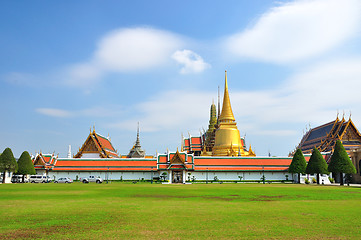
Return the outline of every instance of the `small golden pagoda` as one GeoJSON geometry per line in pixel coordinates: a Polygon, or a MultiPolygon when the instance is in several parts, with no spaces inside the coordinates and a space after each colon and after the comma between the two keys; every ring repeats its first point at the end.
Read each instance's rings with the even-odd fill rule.
{"type": "Polygon", "coordinates": [[[223,103],[221,114],[219,118],[219,125],[215,133],[215,141],[214,146],[212,150],[212,155],[215,156],[255,156],[255,155],[251,148],[247,152],[244,148],[244,145],[242,139],[241,141],[240,133],[237,127],[231,106],[228,89],[227,76],[227,71],[225,71],[225,85],[223,103]]]}

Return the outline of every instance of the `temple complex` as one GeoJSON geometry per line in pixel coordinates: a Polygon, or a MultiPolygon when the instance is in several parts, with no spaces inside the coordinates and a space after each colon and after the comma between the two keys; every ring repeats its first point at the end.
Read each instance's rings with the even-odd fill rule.
{"type": "MultiPolygon", "coordinates": [[[[61,177],[70,177],[74,179],[91,175],[96,175],[108,180],[141,180],[162,179],[169,183],[184,183],[188,181],[235,181],[239,180],[248,181],[259,181],[263,179],[281,181],[292,180],[294,176],[288,173],[288,168],[292,160],[292,155],[284,157],[256,156],[250,146],[247,150],[244,137],[241,137],[232,109],[228,88],[227,75],[226,71],[222,109],[220,109],[220,100],[218,100],[218,110],[213,101],[210,110],[210,117],[207,131],[203,131],[200,135],[195,137],[190,135],[188,139],[182,139],[181,151],[168,151],[162,155],[158,153],[154,156],[146,156],[140,144],[140,131],[138,122],[137,135],[135,143],[127,155],[121,155],[117,153],[109,137],[105,137],[92,130],[88,136],[76,155],[72,156],[69,148],[68,158],[60,158],[52,154],[36,154],[33,158],[33,162],[38,173],[46,174],[55,179],[61,177]]],[[[350,118],[347,122],[344,117],[340,120],[337,116],[336,120],[309,130],[303,137],[298,147],[305,153],[306,162],[310,158],[312,150],[315,146],[321,151],[324,158],[328,163],[336,140],[341,140],[349,154],[354,153],[353,162],[361,164],[359,160],[361,153],[361,135],[350,118]]],[[[306,178],[312,179],[312,175],[302,175],[301,182],[306,178]]],[[[321,176],[325,183],[329,183],[328,175],[321,176]]]]}

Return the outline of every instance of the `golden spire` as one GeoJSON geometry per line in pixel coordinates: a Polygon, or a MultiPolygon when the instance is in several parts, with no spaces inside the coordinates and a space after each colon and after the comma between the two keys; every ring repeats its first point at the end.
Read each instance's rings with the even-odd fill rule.
{"type": "Polygon", "coordinates": [[[240,136],[240,133],[237,127],[231,106],[228,89],[227,74],[227,70],[225,73],[225,86],[224,93],[223,106],[221,114],[219,118],[219,124],[217,129],[215,132],[215,139],[214,146],[212,149],[212,156],[225,156],[229,155],[234,156],[238,155],[245,156],[249,155],[249,152],[245,151],[242,140],[240,136]]]}
{"type": "Polygon", "coordinates": [[[227,71],[225,71],[225,85],[223,102],[222,111],[220,117],[220,122],[234,122],[235,120],[231,106],[228,89],[227,76],[227,71]]]}

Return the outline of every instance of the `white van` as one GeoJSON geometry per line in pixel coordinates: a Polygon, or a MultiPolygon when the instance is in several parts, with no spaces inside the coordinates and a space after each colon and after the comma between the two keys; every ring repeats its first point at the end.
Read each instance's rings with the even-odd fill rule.
{"type": "MultiPolygon", "coordinates": [[[[13,175],[11,181],[13,183],[22,183],[23,181],[23,175],[13,175]]],[[[26,175],[25,175],[24,179],[24,183],[28,183],[29,182],[26,175]]]]}
{"type": "Polygon", "coordinates": [[[49,176],[41,175],[31,175],[29,179],[29,182],[32,183],[47,183],[51,182],[51,180],[49,176]]]}

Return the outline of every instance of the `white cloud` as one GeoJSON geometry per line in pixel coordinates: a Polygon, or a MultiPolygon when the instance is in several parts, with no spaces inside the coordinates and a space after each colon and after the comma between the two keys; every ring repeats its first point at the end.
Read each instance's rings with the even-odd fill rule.
{"type": "Polygon", "coordinates": [[[34,110],[39,113],[47,116],[64,118],[75,117],[94,117],[92,118],[99,117],[111,117],[117,115],[122,114],[122,110],[120,106],[113,106],[113,108],[106,108],[98,106],[90,108],[70,111],[62,109],[54,108],[38,108],[34,110]],[[113,110],[117,108],[117,111],[113,110]]]}
{"type": "Polygon", "coordinates": [[[176,49],[182,46],[184,40],[172,33],[150,28],[130,28],[128,29],[123,29],[114,31],[103,38],[100,42],[94,56],[94,62],[103,69],[122,72],[125,71],[133,71],[146,69],[158,66],[165,63],[176,49]]]}
{"type": "Polygon", "coordinates": [[[260,17],[254,26],[242,32],[229,37],[226,42],[226,48],[234,56],[279,63],[287,63],[305,59],[325,53],[349,39],[359,32],[361,11],[361,2],[357,0],[302,0],[283,4],[281,6],[275,7],[260,17]]]}
{"type": "Polygon", "coordinates": [[[173,53],[172,57],[175,61],[183,66],[180,71],[182,74],[195,73],[199,73],[210,67],[210,65],[204,61],[202,57],[190,50],[185,50],[179,51],[181,50],[179,50],[173,53]]]}
{"type": "Polygon", "coordinates": [[[185,40],[180,36],[170,32],[151,28],[126,28],[113,31],[102,38],[99,43],[92,57],[89,61],[73,65],[69,69],[69,76],[66,81],[70,85],[76,85],[83,86],[99,80],[105,74],[111,72],[137,72],[152,69],[163,66],[169,62],[173,53],[185,44],[185,40]]]}
{"type": "Polygon", "coordinates": [[[72,115],[72,113],[68,111],[60,109],[50,108],[37,108],[36,111],[37,112],[44,115],[54,117],[58,117],[62,118],[71,117],[72,115]]]}

